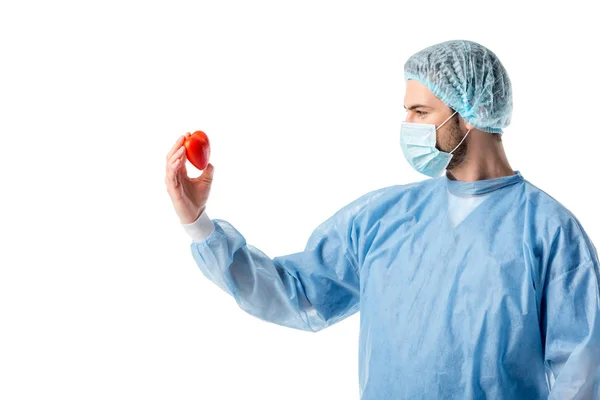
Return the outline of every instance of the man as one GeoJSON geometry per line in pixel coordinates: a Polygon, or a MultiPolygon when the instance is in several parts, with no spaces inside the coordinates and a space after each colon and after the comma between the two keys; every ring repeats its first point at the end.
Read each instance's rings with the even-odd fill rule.
{"type": "Polygon", "coordinates": [[[167,186],[183,226],[192,237],[191,252],[203,274],[232,296],[243,310],[267,321],[294,328],[316,332],[360,311],[359,391],[362,399],[482,399],[600,399],[600,275],[597,251],[574,214],[511,168],[502,147],[501,135],[511,119],[512,93],[508,74],[493,52],[471,41],[447,41],[427,48],[410,57],[404,67],[406,86],[405,104],[408,114],[401,128],[401,148],[411,166],[432,179],[374,190],[349,203],[313,231],[303,252],[270,258],[247,242],[228,221],[209,218],[204,210],[214,172],[211,164],[198,179],[187,178],[179,139],[167,157],[167,186]]]}

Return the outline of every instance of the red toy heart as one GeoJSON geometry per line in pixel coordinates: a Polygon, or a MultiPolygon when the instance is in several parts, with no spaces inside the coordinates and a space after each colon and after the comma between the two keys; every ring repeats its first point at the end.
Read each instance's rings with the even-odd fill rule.
{"type": "Polygon", "coordinates": [[[202,131],[195,131],[191,136],[186,137],[184,145],[186,149],[186,157],[198,170],[204,170],[208,165],[210,154],[210,144],[207,135],[202,131]]]}

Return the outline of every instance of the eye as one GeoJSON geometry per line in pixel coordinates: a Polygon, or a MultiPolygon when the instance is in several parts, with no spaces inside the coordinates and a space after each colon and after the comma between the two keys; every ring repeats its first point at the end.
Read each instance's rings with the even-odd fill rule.
{"type": "Polygon", "coordinates": [[[426,115],[427,113],[423,111],[418,110],[416,111],[417,115],[421,116],[421,117],[426,115]]]}

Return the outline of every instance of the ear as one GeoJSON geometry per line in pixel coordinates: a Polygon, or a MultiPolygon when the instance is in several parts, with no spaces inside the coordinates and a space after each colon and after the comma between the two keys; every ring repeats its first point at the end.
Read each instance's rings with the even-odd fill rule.
{"type": "Polygon", "coordinates": [[[461,119],[464,124],[466,128],[470,130],[475,129],[475,127],[471,124],[466,121],[462,116],[462,115],[459,114],[459,118],[461,119]]]}

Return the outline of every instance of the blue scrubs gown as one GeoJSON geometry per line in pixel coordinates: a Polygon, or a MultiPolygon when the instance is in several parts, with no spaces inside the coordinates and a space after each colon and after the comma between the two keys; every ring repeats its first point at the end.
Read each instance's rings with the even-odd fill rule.
{"type": "Polygon", "coordinates": [[[244,236],[225,220],[213,219],[214,229],[204,241],[191,243],[192,256],[204,275],[233,297],[243,310],[261,319],[293,328],[316,332],[360,311],[359,392],[362,400],[411,399],[600,399],[600,275],[597,251],[578,220],[564,206],[514,171],[514,175],[472,182],[456,181],[447,175],[410,184],[389,186],[366,194],[346,205],[313,231],[303,252],[270,258],[254,246],[246,243],[244,236]]]}

